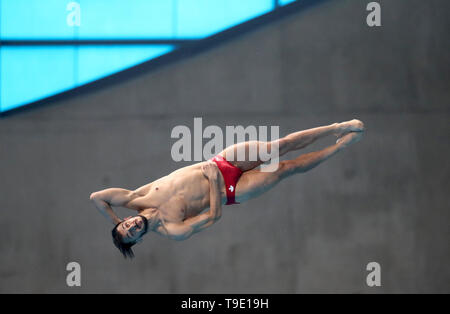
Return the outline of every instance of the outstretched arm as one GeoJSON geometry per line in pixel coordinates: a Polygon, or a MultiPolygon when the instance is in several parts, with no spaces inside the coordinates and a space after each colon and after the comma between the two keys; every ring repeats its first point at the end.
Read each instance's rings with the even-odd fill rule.
{"type": "Polygon", "coordinates": [[[90,199],[94,204],[99,211],[103,216],[111,221],[114,225],[120,222],[121,220],[114,212],[111,206],[121,206],[126,207],[136,196],[134,192],[129,190],[118,188],[110,188],[101,191],[95,192],[90,195],[90,199]]]}

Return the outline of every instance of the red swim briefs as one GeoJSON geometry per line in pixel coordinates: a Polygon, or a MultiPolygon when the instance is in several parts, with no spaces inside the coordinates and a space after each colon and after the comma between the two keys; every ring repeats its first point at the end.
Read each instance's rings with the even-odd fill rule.
{"type": "Polygon", "coordinates": [[[211,160],[216,163],[224,179],[226,190],[227,197],[227,201],[226,205],[239,204],[235,200],[235,192],[237,183],[239,179],[243,172],[242,170],[228,162],[222,155],[218,155],[211,159],[211,160]]]}

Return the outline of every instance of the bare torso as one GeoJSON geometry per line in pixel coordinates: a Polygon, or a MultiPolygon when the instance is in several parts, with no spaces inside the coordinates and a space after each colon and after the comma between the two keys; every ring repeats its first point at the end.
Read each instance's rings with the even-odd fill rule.
{"type": "MultiPolygon", "coordinates": [[[[180,222],[188,218],[196,216],[209,207],[210,203],[210,194],[209,181],[203,174],[201,168],[204,162],[196,164],[179,169],[165,176],[139,188],[136,190],[137,198],[132,201],[133,205],[141,214],[150,211],[158,210],[161,220],[168,222],[180,222]]],[[[226,201],[226,194],[224,186],[223,177],[219,176],[221,195],[223,205],[226,201]]]]}

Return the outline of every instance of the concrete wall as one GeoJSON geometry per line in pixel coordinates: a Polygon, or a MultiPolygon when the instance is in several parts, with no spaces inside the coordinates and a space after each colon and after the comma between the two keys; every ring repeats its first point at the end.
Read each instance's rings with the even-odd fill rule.
{"type": "MultiPolygon", "coordinates": [[[[0,292],[67,292],[234,293],[255,292],[291,293],[310,292],[450,292],[449,165],[449,43],[448,38],[450,1],[442,0],[408,0],[382,1],[382,28],[370,28],[365,25],[367,0],[336,0],[292,16],[204,52],[104,89],[98,89],[30,111],[23,112],[0,120],[0,253],[0,292]],[[356,117],[366,122],[367,133],[363,141],[310,172],[290,178],[262,197],[238,206],[225,206],[222,220],[210,229],[184,242],[173,242],[151,234],[136,249],[136,260],[125,261],[111,243],[110,227],[87,200],[91,192],[108,187],[136,188],[188,163],[176,163],[170,158],[172,128],[177,125],[193,126],[193,117],[203,117],[204,125],[279,125],[281,134],[356,117]],[[366,264],[372,261],[380,262],[382,269],[382,288],[369,288],[366,284],[366,264]],[[78,261],[82,268],[82,288],[66,287],[66,263],[78,261]]],[[[317,149],[333,142],[330,137],[310,149],[317,149]]]]}

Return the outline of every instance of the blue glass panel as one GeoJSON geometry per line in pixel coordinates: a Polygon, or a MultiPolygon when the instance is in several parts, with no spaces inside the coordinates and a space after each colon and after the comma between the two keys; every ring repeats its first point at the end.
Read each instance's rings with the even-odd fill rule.
{"type": "Polygon", "coordinates": [[[67,15],[66,6],[71,1],[51,0],[1,0],[1,12],[0,27],[2,34],[2,39],[17,39],[22,38],[31,39],[52,38],[60,38],[71,39],[74,35],[74,28],[68,26],[66,20],[67,15]]]}
{"type": "MultiPolygon", "coordinates": [[[[273,10],[274,0],[136,0],[131,1],[115,0],[83,0],[73,1],[51,0],[1,0],[2,17],[0,27],[4,39],[71,39],[75,37],[82,38],[140,38],[145,37],[164,38],[176,36],[181,37],[204,37],[273,10]],[[69,13],[67,6],[71,1],[80,4],[80,17],[81,25],[77,27],[68,26],[67,20],[69,13]]],[[[280,0],[280,4],[284,5],[294,0],[280,0]]]]}
{"type": "Polygon", "coordinates": [[[74,47],[3,47],[0,50],[1,72],[0,85],[1,83],[0,108],[1,111],[12,109],[18,106],[65,90],[74,86],[74,69],[73,65],[74,55],[74,47]]]}
{"type": "Polygon", "coordinates": [[[293,2],[297,0],[277,0],[279,1],[279,5],[285,5],[293,2]]]}
{"type": "Polygon", "coordinates": [[[265,13],[273,9],[274,0],[135,0],[131,1],[115,0],[83,0],[73,1],[51,0],[2,0],[2,11],[1,28],[4,39],[71,39],[75,37],[82,38],[140,38],[145,37],[164,38],[176,36],[181,37],[200,37],[207,36],[265,13]],[[77,27],[68,26],[67,18],[70,13],[66,6],[71,2],[80,3],[80,17],[81,25],[77,27]]]}
{"type": "MultiPolygon", "coordinates": [[[[115,0],[0,0],[0,38],[5,39],[56,39],[161,38],[200,38],[211,35],[266,13],[274,9],[275,0],[135,0],[131,1],[115,0]],[[79,27],[68,26],[68,3],[80,3],[81,24],[79,27]]],[[[3,47],[0,52],[0,111],[8,110],[20,105],[34,101],[92,81],[171,51],[173,47],[166,45],[142,45],[140,46],[129,46],[35,47],[3,47]]],[[[281,6],[293,0],[279,0],[281,6]]]]}
{"type": "Polygon", "coordinates": [[[165,38],[172,37],[174,30],[173,26],[174,0],[135,0],[131,1],[119,0],[81,0],[81,25],[79,29],[80,38],[147,38],[151,37],[156,38],[165,38]]]}
{"type": "Polygon", "coordinates": [[[178,0],[177,15],[177,27],[176,36],[181,37],[194,38],[207,36],[223,30],[268,12],[274,8],[274,0],[182,0],[178,0]]]}
{"type": "Polygon", "coordinates": [[[79,48],[78,79],[78,84],[84,84],[86,83],[133,66],[150,59],[155,58],[171,51],[174,47],[167,45],[143,45],[141,46],[84,46],[79,48]]]}
{"type": "Polygon", "coordinates": [[[79,0],[75,1],[65,0],[0,0],[2,4],[2,16],[0,26],[4,39],[72,39],[77,36],[81,38],[129,38],[156,37],[165,38],[173,36],[174,28],[173,18],[174,12],[173,6],[174,0],[135,0],[131,1],[117,0],[79,0]],[[80,21],[80,26],[68,26],[68,17],[75,9],[67,10],[67,5],[72,2],[79,3],[80,21]]]}
{"type": "Polygon", "coordinates": [[[174,48],[172,46],[164,45],[145,45],[141,46],[84,46],[78,47],[70,46],[8,47],[1,47],[0,52],[0,111],[6,111],[30,102],[53,95],[114,73],[169,52],[174,48]]]}

